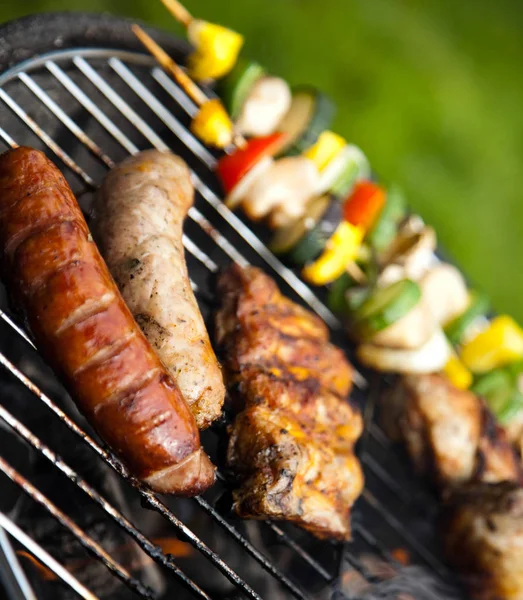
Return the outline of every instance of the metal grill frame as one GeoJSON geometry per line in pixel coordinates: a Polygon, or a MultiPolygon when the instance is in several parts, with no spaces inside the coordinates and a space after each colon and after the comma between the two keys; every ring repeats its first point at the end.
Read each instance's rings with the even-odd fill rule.
{"type": "MultiPolygon", "coordinates": [[[[72,158],[28,113],[7,91],[9,82],[18,81],[33,94],[35,102],[40,103],[108,170],[115,162],[36,82],[33,75],[44,70],[74,98],[127,153],[139,152],[139,148],[68,75],[67,70],[71,68],[84,76],[142,135],[152,147],[162,150],[170,149],[158,134],[92,66],[104,61],[127,86],[129,95],[138,95],[165,127],[181,141],[200,163],[203,172],[213,171],[217,159],[187,129],[170,108],[161,102],[134,74],[133,69],[145,69],[174,103],[191,118],[197,108],[175,82],[148,56],[130,51],[96,48],[56,51],[20,64],[0,76],[0,100],[10,111],[11,116],[23,122],[39,139],[52,158],[58,158],[81,181],[87,191],[100,183],[72,158]]],[[[261,258],[271,274],[291,287],[306,305],[322,317],[333,331],[342,331],[342,325],[311,289],[273,255],[244,221],[227,209],[214,190],[192,169],[198,200],[187,218],[231,260],[246,265],[249,261],[209,220],[197,206],[199,202],[206,203],[222,220],[239,234],[245,244],[261,258]]],[[[160,513],[175,531],[203,555],[248,598],[259,599],[259,594],[217,554],[200,539],[154,494],[133,478],[121,462],[87,433],[5,356],[0,353],[0,364],[25,386],[85,444],[139,492],[145,504],[160,513]]],[[[178,567],[173,557],[164,554],[127,519],[63,460],[0,404],[0,417],[26,442],[50,461],[85,493],[155,561],[170,572],[196,597],[209,599],[208,594],[178,567]]],[[[26,479],[1,458],[0,470],[32,498],[43,506],[87,548],[140,597],[149,598],[151,593],[45,497],[26,479]]],[[[402,502],[411,501],[403,489],[366,449],[370,438],[389,453],[390,442],[372,419],[374,406],[380,391],[380,384],[374,379],[366,391],[365,417],[366,427],[358,455],[365,468],[402,502]]],[[[194,501],[271,576],[279,581],[284,592],[293,597],[304,600],[312,596],[284,573],[207,500],[198,496],[194,501]]],[[[383,520],[414,553],[444,581],[450,578],[447,569],[436,556],[413,536],[375,493],[366,488],[359,503],[365,503],[376,517],[383,520]]],[[[84,598],[96,598],[88,590],[14,524],[7,516],[0,513],[0,525],[84,598]]],[[[339,565],[330,571],[277,523],[267,522],[259,526],[270,528],[282,544],[287,546],[335,592],[339,565]]],[[[389,551],[372,531],[358,519],[354,526],[354,534],[395,568],[399,566],[389,551]]],[[[186,254],[214,274],[220,266],[187,233],[184,237],[186,254]]],[[[342,559],[370,582],[372,576],[347,544],[342,550],[342,559]]],[[[0,310],[0,317],[34,349],[31,339],[7,311],[0,310]]],[[[0,119],[0,138],[7,147],[15,147],[17,142],[0,119]]],[[[192,281],[199,302],[209,302],[208,294],[192,281]]],[[[358,386],[365,387],[365,381],[360,377],[358,386]]]]}

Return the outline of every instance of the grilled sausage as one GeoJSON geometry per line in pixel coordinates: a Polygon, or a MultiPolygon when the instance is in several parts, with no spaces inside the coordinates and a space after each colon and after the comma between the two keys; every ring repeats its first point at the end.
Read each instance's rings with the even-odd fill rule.
{"type": "Polygon", "coordinates": [[[0,274],[17,306],[25,315],[39,349],[64,382],[80,409],[106,442],[120,455],[130,470],[158,492],[191,495],[201,492],[214,482],[214,468],[200,446],[198,431],[193,417],[178,388],[134,321],[92,239],[82,213],[65,179],[43,153],[29,148],[19,148],[0,155],[0,274]]]}
{"type": "Polygon", "coordinates": [[[182,241],[183,222],[193,202],[194,192],[188,167],[183,160],[173,154],[150,150],[128,158],[109,173],[98,194],[93,227],[93,233],[111,272],[127,304],[144,333],[173,377],[191,408],[199,428],[205,428],[220,416],[225,393],[221,370],[210,343],[207,331],[189,280],[182,241]]]}

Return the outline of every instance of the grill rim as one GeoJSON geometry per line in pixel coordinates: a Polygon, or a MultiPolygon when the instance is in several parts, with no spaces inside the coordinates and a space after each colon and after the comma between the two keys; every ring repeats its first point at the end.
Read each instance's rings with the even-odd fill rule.
{"type": "Polygon", "coordinates": [[[0,46],[0,74],[25,61],[54,50],[61,50],[85,47],[106,48],[113,50],[123,50],[132,51],[147,56],[131,29],[132,23],[138,23],[149,33],[170,53],[175,57],[182,58],[189,52],[190,46],[188,42],[161,28],[153,27],[139,19],[134,19],[102,13],[83,11],[53,11],[44,13],[29,15],[0,24],[0,38],[3,42],[0,46]]]}

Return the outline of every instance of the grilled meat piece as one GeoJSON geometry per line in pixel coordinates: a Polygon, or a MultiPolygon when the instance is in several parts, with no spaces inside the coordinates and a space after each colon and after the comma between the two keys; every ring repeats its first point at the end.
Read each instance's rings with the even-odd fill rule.
{"type": "Polygon", "coordinates": [[[362,430],[361,414],[345,399],[351,388],[352,369],[340,350],[328,343],[328,329],[318,318],[281,295],[274,281],[254,267],[243,269],[235,265],[219,277],[219,289],[222,305],[216,319],[217,338],[226,359],[226,379],[240,412],[232,425],[227,457],[229,466],[241,477],[241,487],[234,492],[235,509],[243,517],[280,519],[294,522],[321,538],[350,538],[350,508],[363,488],[363,477],[360,465],[353,452],[353,447],[362,430]]]}
{"type": "Polygon", "coordinates": [[[226,366],[231,377],[240,374],[245,367],[256,366],[279,377],[283,372],[298,380],[313,379],[330,391],[344,397],[350,392],[352,385],[352,368],[340,349],[328,343],[329,337],[328,328],[321,319],[281,294],[275,282],[257,268],[242,269],[235,265],[220,277],[218,285],[222,306],[216,317],[216,340],[227,358],[226,366]]]}
{"type": "Polygon", "coordinates": [[[515,446],[520,457],[523,459],[523,411],[521,411],[513,417],[510,422],[504,425],[505,430],[508,438],[515,446]]]}
{"type": "Polygon", "coordinates": [[[240,516],[292,520],[320,537],[346,538],[348,532],[349,509],[361,491],[363,482],[360,466],[353,453],[353,445],[361,433],[361,417],[347,402],[318,386],[316,382],[285,380],[270,374],[255,372],[247,375],[253,379],[241,381],[238,392],[245,398],[246,408],[237,417],[232,428],[228,452],[228,463],[243,479],[242,486],[235,494],[235,507],[240,516]]]}
{"type": "Polygon", "coordinates": [[[444,509],[443,527],[444,531],[444,545],[447,558],[460,572],[474,600],[523,600],[523,488],[514,483],[506,482],[496,484],[471,484],[451,494],[444,509]]]}
{"type": "Polygon", "coordinates": [[[391,436],[404,444],[418,472],[431,474],[437,485],[442,487],[474,481],[494,482],[503,481],[521,481],[522,470],[516,454],[507,439],[505,433],[496,423],[481,399],[469,391],[458,390],[442,374],[402,376],[384,403],[384,426],[391,436]]]}

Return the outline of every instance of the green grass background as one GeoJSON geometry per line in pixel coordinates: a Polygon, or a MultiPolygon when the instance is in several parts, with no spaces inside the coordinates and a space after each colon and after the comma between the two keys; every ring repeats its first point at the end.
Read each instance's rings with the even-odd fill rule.
{"type": "MultiPolygon", "coordinates": [[[[397,181],[406,189],[412,206],[436,227],[442,244],[478,285],[489,293],[497,310],[510,312],[523,322],[523,212],[520,170],[523,164],[523,2],[516,0],[313,0],[187,0],[187,6],[194,14],[227,24],[246,34],[246,52],[293,83],[314,83],[332,95],[338,105],[337,130],[365,150],[373,165],[385,181],[397,181]]],[[[181,32],[157,0],[8,0],[0,5],[0,21],[43,10],[102,10],[141,19],[176,32],[181,32]]]]}

